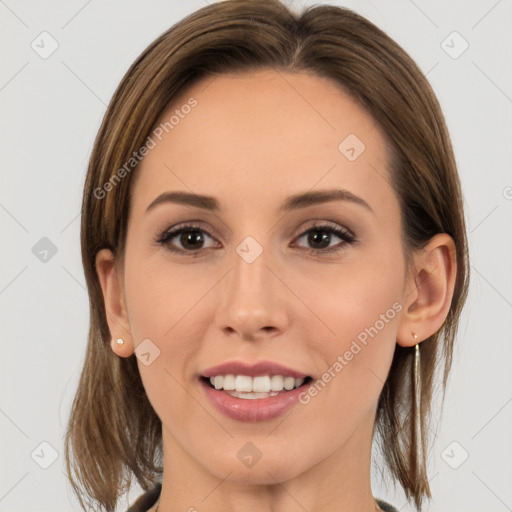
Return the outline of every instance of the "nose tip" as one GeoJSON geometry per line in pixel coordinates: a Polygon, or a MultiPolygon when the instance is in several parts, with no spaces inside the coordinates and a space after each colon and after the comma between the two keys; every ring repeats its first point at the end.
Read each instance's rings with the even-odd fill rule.
{"type": "Polygon", "coordinates": [[[243,257],[235,254],[234,266],[226,277],[224,283],[219,289],[220,295],[216,311],[216,322],[218,327],[230,335],[237,333],[239,337],[246,339],[254,339],[262,335],[268,336],[277,334],[284,326],[285,321],[284,310],[284,299],[279,299],[279,289],[283,286],[266,264],[266,255],[261,254],[249,264],[243,257]]]}

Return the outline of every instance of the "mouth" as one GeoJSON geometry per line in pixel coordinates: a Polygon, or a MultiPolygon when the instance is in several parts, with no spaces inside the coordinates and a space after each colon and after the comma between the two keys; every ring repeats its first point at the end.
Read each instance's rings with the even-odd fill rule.
{"type": "Polygon", "coordinates": [[[244,422],[260,422],[272,420],[283,414],[299,403],[301,394],[305,392],[305,388],[312,382],[312,377],[304,375],[299,377],[272,375],[258,375],[251,377],[244,375],[226,374],[228,375],[199,376],[198,381],[206,397],[217,411],[234,420],[244,422]]]}
{"type": "Polygon", "coordinates": [[[255,422],[272,420],[283,414],[299,403],[300,397],[313,380],[312,376],[296,369],[271,360],[262,360],[255,362],[248,362],[241,360],[231,360],[204,370],[198,374],[198,381],[205,395],[213,406],[221,413],[234,420],[246,422],[255,422]]]}

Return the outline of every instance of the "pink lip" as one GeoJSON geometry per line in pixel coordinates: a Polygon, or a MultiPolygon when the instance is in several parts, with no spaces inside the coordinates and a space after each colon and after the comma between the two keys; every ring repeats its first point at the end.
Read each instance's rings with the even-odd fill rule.
{"type": "Polygon", "coordinates": [[[243,375],[251,377],[266,375],[281,375],[285,377],[290,376],[296,378],[304,378],[308,376],[303,373],[274,362],[268,361],[261,361],[254,364],[246,363],[242,361],[228,361],[228,362],[209,368],[202,373],[202,376],[209,377],[220,375],[226,375],[230,374],[237,375],[243,375]]]}
{"type": "Polygon", "coordinates": [[[256,422],[270,420],[279,416],[298,403],[298,398],[300,394],[304,392],[305,386],[289,391],[284,391],[275,396],[259,399],[246,399],[234,397],[229,395],[223,391],[217,390],[211,387],[203,380],[199,378],[198,380],[208,398],[216,409],[232,419],[240,421],[251,422],[256,422]]]}

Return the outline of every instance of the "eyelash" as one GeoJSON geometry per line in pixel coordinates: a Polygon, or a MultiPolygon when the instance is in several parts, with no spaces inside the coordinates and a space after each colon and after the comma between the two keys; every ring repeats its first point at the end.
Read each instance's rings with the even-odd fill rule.
{"type": "MultiPolygon", "coordinates": [[[[358,241],[356,237],[349,231],[339,227],[326,224],[312,225],[305,231],[300,234],[297,238],[301,238],[311,232],[317,231],[330,233],[336,235],[345,242],[337,248],[332,248],[315,249],[302,247],[301,250],[314,254],[337,253],[347,248],[347,245],[352,245],[358,241]]],[[[158,245],[163,246],[168,250],[174,253],[177,253],[192,257],[200,256],[207,248],[203,248],[195,251],[189,251],[172,247],[168,242],[184,232],[191,231],[201,232],[207,234],[210,238],[214,238],[206,231],[199,226],[192,224],[186,224],[170,230],[167,230],[160,234],[155,241],[158,245]]]]}

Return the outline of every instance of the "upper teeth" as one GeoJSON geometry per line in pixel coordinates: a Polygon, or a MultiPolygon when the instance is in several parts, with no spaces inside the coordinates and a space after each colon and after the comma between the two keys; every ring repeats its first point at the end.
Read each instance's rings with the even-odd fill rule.
{"type": "Polygon", "coordinates": [[[221,375],[210,377],[211,384],[217,389],[223,389],[227,391],[250,392],[263,392],[289,390],[301,386],[305,382],[303,378],[284,377],[280,375],[251,377],[243,375],[221,375]]]}

